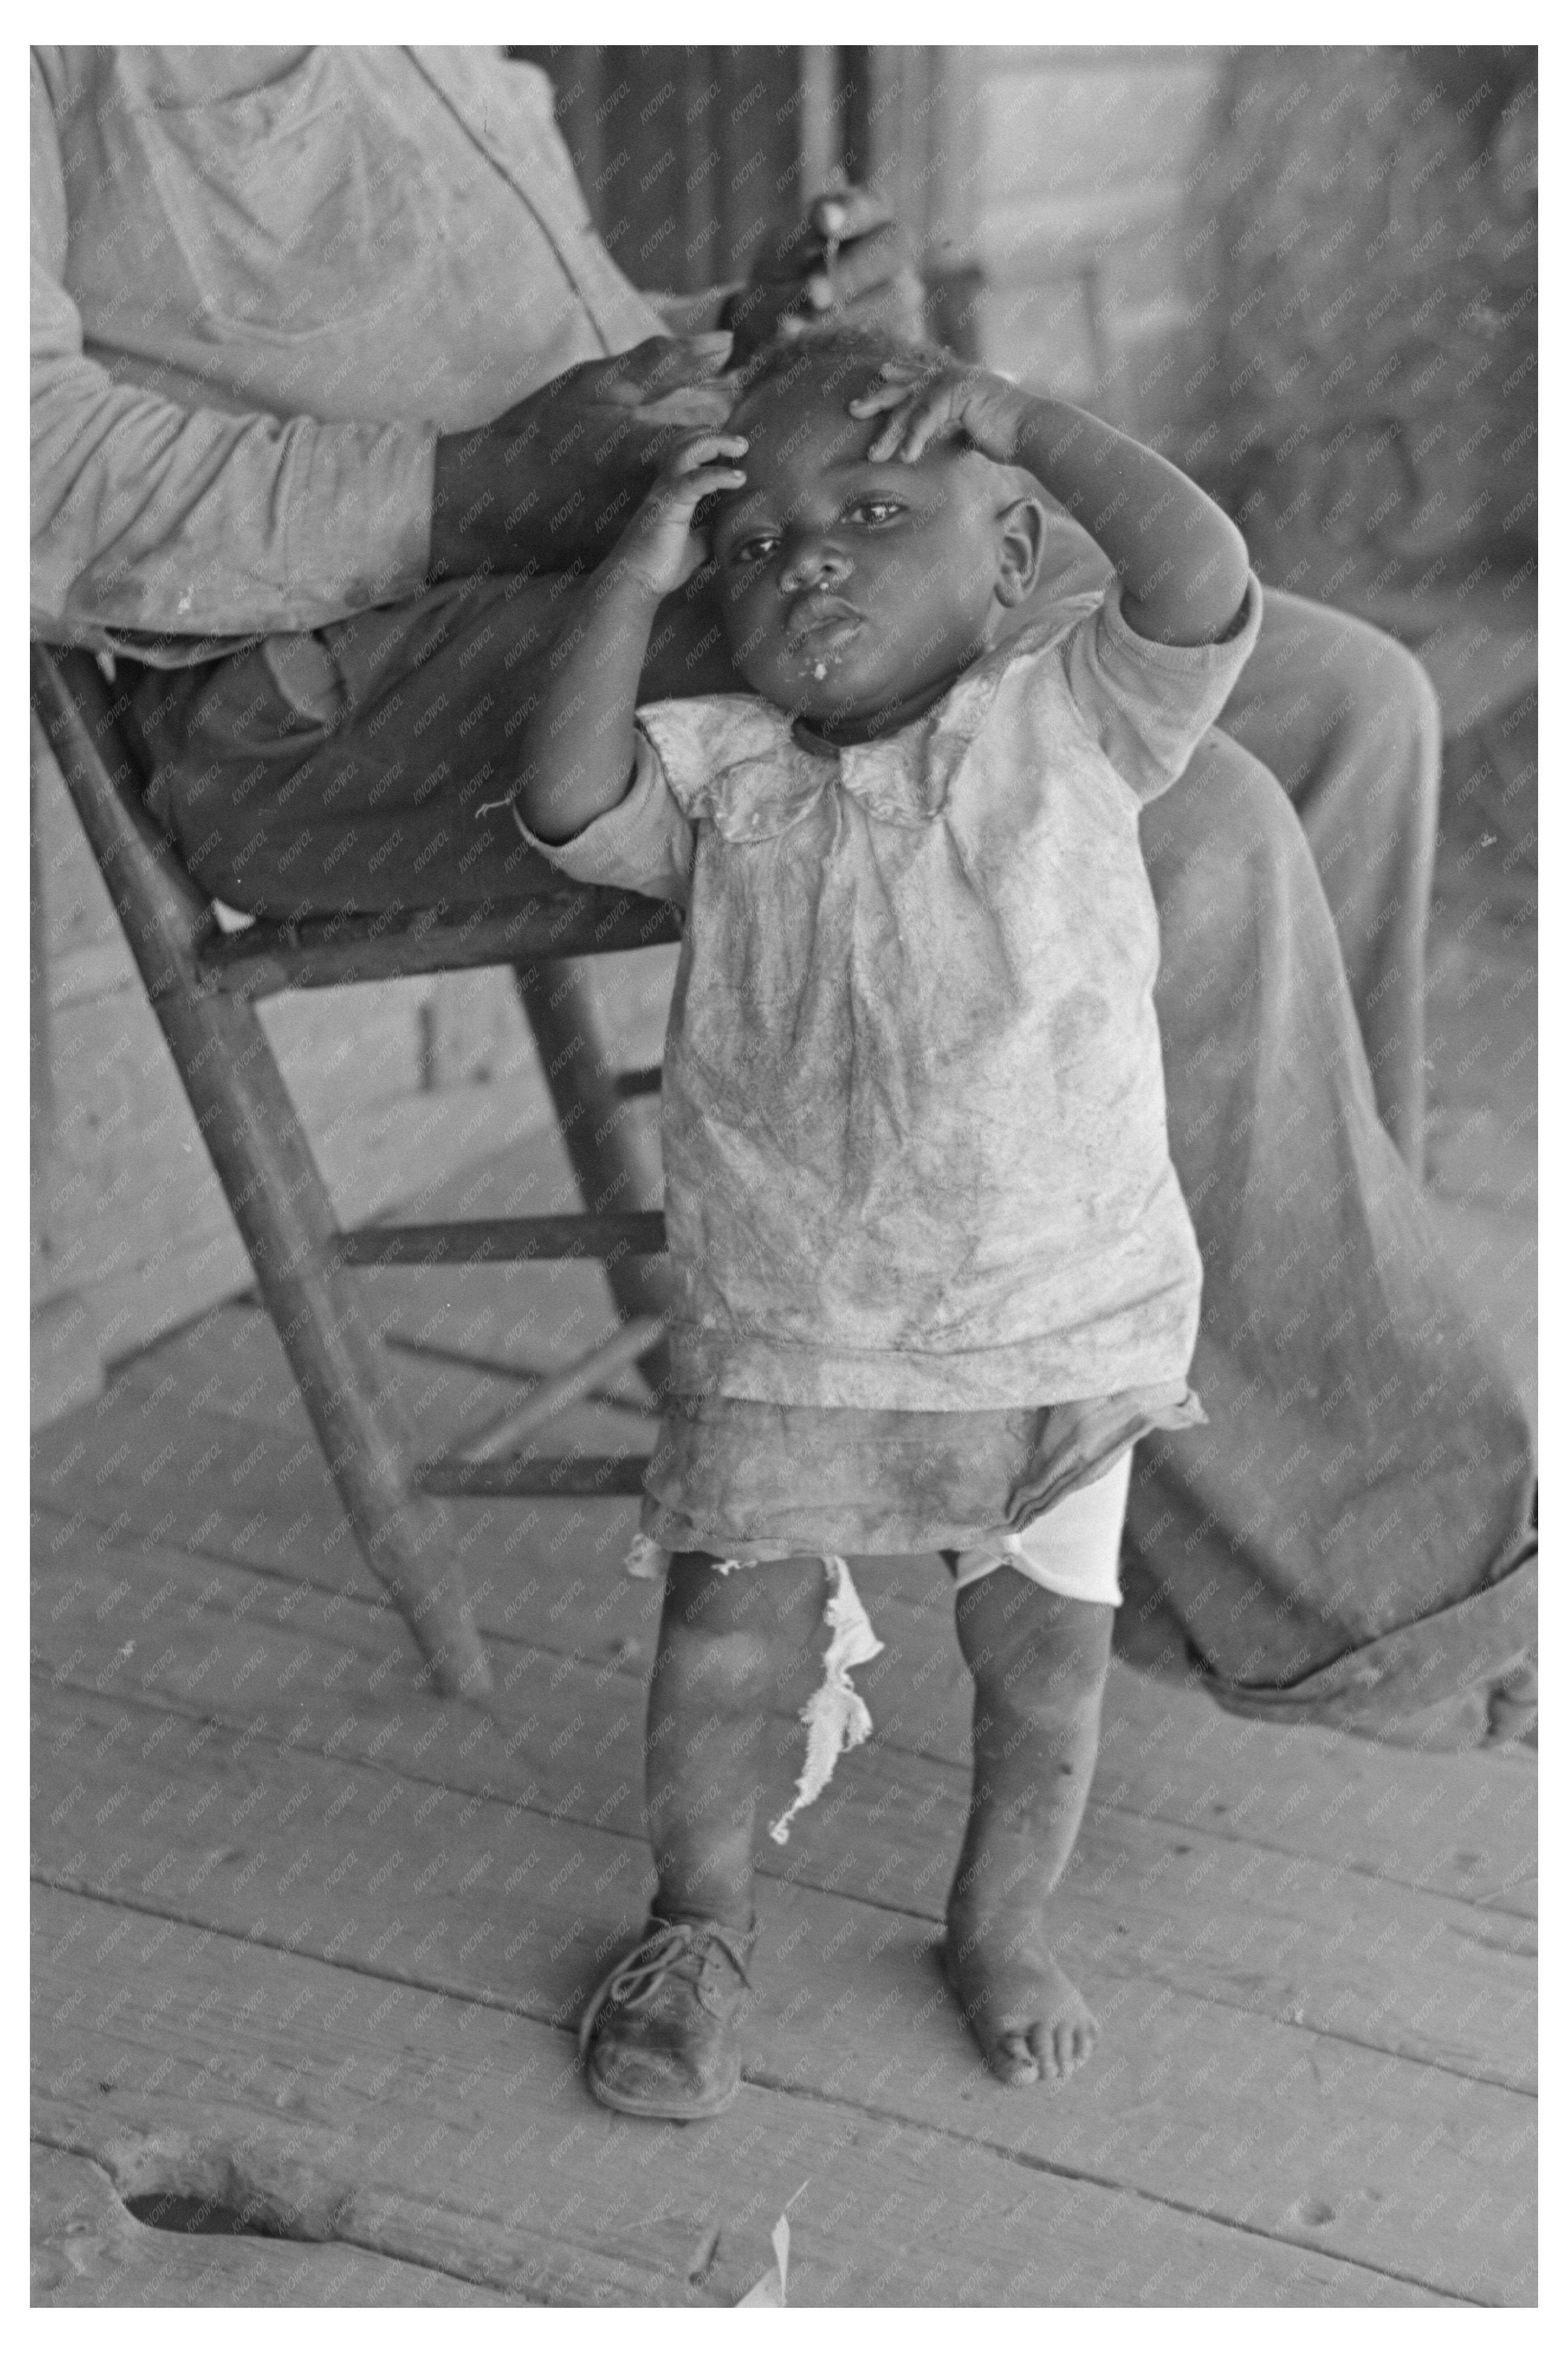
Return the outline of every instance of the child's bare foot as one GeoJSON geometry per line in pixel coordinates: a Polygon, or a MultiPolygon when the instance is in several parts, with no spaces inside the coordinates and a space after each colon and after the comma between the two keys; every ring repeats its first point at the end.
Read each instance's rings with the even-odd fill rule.
{"type": "Polygon", "coordinates": [[[999,1570],[961,1590],[958,1613],[959,1641],[975,1677],[974,1776],[965,1839],[947,1906],[945,1973],[991,2073],[1011,2086],[1065,2083],[1094,2050],[1098,2028],[1083,1998],[1050,1952],[1044,1926],[1047,1903],[1071,1852],[1083,1815],[1095,1761],[1112,1612],[1109,1607],[1056,1596],[1010,1570],[999,1570]]]}
{"type": "Polygon", "coordinates": [[[965,1925],[964,1907],[952,1907],[942,1957],[946,1978],[991,2073],[1010,2087],[1067,2081],[1092,2054],[1097,2037],[1097,2023],[1079,1991],[1048,1950],[1036,1926],[994,1921],[988,1930],[965,1925]]]}

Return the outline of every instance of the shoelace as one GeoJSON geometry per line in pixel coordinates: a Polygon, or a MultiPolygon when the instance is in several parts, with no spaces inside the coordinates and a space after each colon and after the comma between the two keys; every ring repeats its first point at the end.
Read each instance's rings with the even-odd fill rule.
{"type": "Polygon", "coordinates": [[[613,2002],[624,2010],[636,2011],[646,2007],[682,1962],[694,1957],[699,1959],[699,1980],[712,1957],[712,1947],[719,1947],[748,1989],[751,1983],[742,1957],[729,1933],[717,1923],[683,1921],[660,1924],[613,1970],[589,2001],[579,2025],[579,2053],[586,2053],[592,2029],[605,2005],[613,2002]]]}

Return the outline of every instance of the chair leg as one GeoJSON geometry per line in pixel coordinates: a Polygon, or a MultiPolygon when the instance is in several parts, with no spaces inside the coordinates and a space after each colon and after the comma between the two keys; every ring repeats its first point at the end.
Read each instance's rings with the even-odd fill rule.
{"type": "Polygon", "coordinates": [[[134,762],[115,731],[118,710],[90,658],[33,649],[32,669],[37,709],[209,1151],[366,1560],[397,1603],[444,1693],[488,1691],[490,1676],[469,1609],[444,1511],[410,1487],[411,1450],[394,1405],[385,1353],[358,1318],[347,1279],[333,1260],[336,1219],[255,1009],[241,1000],[203,994],[196,957],[216,925],[213,913],[140,807],[134,762]]]}
{"type": "Polygon", "coordinates": [[[400,1610],[443,1693],[477,1695],[492,1688],[490,1672],[470,1609],[446,1511],[411,1487],[412,1436],[393,1399],[386,1352],[365,1324],[347,1276],[332,1262],[336,1224],[328,1196],[256,1012],[243,1000],[161,994],[154,1004],[197,1121],[252,1261],[256,1275],[364,1556],[400,1610]]]}
{"type": "MultiPolygon", "coordinates": [[[[640,1112],[618,1095],[588,977],[580,959],[563,960],[514,966],[520,998],[534,1035],[572,1169],[588,1213],[659,1206],[662,1191],[658,1162],[641,1130],[640,1112]]],[[[622,1319],[666,1314],[672,1298],[669,1272],[657,1261],[630,1256],[605,1266],[612,1295],[622,1319]]],[[[668,1345],[662,1338],[638,1358],[639,1369],[658,1394],[668,1385],[668,1345]]]]}

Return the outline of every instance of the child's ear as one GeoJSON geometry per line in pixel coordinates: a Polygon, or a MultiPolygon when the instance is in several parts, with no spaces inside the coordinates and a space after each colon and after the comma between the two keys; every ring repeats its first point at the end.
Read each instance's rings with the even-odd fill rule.
{"type": "Polygon", "coordinates": [[[1030,596],[1039,577],[1048,524],[1044,504],[1036,498],[1026,494],[1011,502],[998,516],[998,571],[996,592],[999,601],[1009,607],[1022,604],[1030,596]]]}

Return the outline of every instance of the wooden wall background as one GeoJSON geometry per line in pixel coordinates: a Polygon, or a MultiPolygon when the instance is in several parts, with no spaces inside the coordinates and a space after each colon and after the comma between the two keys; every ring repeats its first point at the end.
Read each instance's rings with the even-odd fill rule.
{"type": "MultiPolygon", "coordinates": [[[[556,79],[561,120],[600,232],[634,280],[679,292],[743,274],[767,226],[840,167],[882,189],[914,229],[933,284],[937,331],[998,365],[1156,431],[1175,390],[1172,330],[1192,320],[1198,296],[1191,198],[1224,116],[1233,53],[1223,49],[744,47],[528,50],[556,79]]],[[[34,758],[32,1303],[35,1418],[45,1419],[97,1390],[104,1366],[248,1282],[248,1266],[73,816],[47,756],[34,758]]],[[[534,1057],[504,976],[460,976],[282,1000],[265,1012],[345,1214],[361,1218],[540,1124],[548,1115],[534,1057]]],[[[595,963],[633,1061],[656,1052],[662,1026],[654,957],[595,963]]]]}

